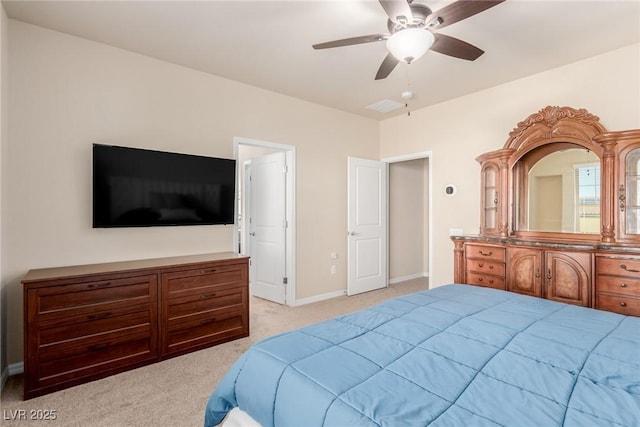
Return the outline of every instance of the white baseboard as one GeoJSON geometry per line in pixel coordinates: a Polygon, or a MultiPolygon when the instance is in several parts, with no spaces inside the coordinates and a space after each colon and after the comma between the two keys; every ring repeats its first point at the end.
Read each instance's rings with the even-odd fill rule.
{"type": "Polygon", "coordinates": [[[22,361],[18,363],[12,364],[3,370],[1,377],[1,382],[0,389],[1,391],[6,382],[9,377],[15,375],[20,374],[24,372],[24,365],[22,361]]]}
{"type": "Polygon", "coordinates": [[[296,300],[294,305],[297,306],[304,305],[321,301],[338,297],[346,295],[346,290],[342,290],[315,296],[296,300]]]}
{"type": "MultiPolygon", "coordinates": [[[[347,294],[346,290],[342,290],[306,298],[300,299],[295,301],[295,306],[304,305],[342,296],[347,294]]],[[[428,277],[428,273],[424,272],[395,278],[389,280],[389,284],[394,284],[410,280],[419,278],[428,277]]]]}
{"type": "Polygon", "coordinates": [[[410,275],[398,277],[389,280],[389,284],[394,284],[406,281],[425,277],[429,277],[428,273],[426,272],[421,272],[423,273],[418,273],[410,275]]]}
{"type": "Polygon", "coordinates": [[[17,375],[18,374],[22,374],[24,371],[24,365],[23,361],[18,363],[12,364],[8,366],[9,376],[17,375]]]}

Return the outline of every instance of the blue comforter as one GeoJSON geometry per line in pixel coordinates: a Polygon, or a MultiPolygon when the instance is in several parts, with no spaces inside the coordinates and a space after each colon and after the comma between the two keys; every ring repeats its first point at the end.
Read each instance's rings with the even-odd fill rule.
{"type": "Polygon", "coordinates": [[[491,289],[462,285],[449,285],[392,299],[376,306],[264,340],[250,348],[232,367],[210,398],[205,412],[205,427],[216,426],[233,407],[238,406],[265,427],[366,426],[537,426],[640,426],[640,319],[491,289]]]}

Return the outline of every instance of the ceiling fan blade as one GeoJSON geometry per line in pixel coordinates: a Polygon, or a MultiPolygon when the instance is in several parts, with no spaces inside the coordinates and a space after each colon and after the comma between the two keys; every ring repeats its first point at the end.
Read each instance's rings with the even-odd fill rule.
{"type": "Polygon", "coordinates": [[[339,47],[360,44],[380,41],[385,40],[390,36],[386,34],[374,34],[370,35],[360,36],[332,41],[313,45],[312,47],[315,49],[322,49],[339,47]]]}
{"type": "Polygon", "coordinates": [[[457,22],[463,20],[497,5],[505,1],[506,0],[458,0],[446,6],[435,12],[426,19],[426,22],[431,22],[435,19],[439,19],[439,23],[434,23],[433,28],[440,29],[457,22]]]}
{"type": "Polygon", "coordinates": [[[434,34],[435,40],[430,49],[439,53],[458,58],[473,61],[482,55],[484,51],[468,43],[453,37],[437,33],[434,34]]]}
{"type": "Polygon", "coordinates": [[[393,70],[400,61],[394,57],[390,52],[385,58],[379,68],[375,77],[375,80],[385,79],[393,70]]]}
{"type": "Polygon", "coordinates": [[[402,20],[403,16],[406,20],[405,24],[409,23],[409,24],[413,21],[412,12],[408,0],[379,0],[379,2],[388,16],[392,22],[396,23],[402,20]]]}

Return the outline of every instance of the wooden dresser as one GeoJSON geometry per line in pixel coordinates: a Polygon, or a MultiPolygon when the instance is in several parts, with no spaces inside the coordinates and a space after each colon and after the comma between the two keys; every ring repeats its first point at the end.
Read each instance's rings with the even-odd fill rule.
{"type": "Polygon", "coordinates": [[[249,335],[248,258],[230,252],[189,256],[31,270],[22,281],[24,288],[24,398],[30,398],[182,354],[249,335]]]}
{"type": "Polygon", "coordinates": [[[640,316],[640,248],[611,247],[599,244],[592,245],[551,242],[467,235],[450,237],[454,243],[454,282],[495,288],[537,297],[629,315],[640,316]]]}
{"type": "Polygon", "coordinates": [[[518,123],[501,149],[479,155],[476,159],[480,164],[480,219],[479,234],[475,236],[454,236],[454,282],[495,288],[542,298],[630,315],[640,316],[640,185],[640,129],[609,132],[600,122],[599,118],[586,110],[567,107],[547,106],[518,123]]]}

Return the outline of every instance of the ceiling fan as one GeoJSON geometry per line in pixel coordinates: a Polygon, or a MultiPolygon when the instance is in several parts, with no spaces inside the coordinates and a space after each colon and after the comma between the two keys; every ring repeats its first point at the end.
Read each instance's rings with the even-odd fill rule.
{"type": "Polygon", "coordinates": [[[436,33],[434,31],[470,17],[497,5],[505,0],[486,1],[482,0],[457,0],[435,12],[425,5],[408,0],[378,0],[388,17],[387,26],[389,33],[366,35],[337,40],[313,45],[313,49],[323,49],[381,41],[386,40],[389,52],[376,73],[376,80],[384,79],[389,75],[400,61],[410,63],[418,59],[430,49],[437,52],[454,57],[472,61],[482,55],[484,51],[462,40],[442,34],[436,33]]]}

